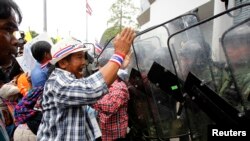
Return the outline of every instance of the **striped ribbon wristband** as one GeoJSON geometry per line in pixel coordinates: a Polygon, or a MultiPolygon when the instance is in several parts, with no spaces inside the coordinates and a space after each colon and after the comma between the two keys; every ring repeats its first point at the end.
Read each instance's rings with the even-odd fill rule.
{"type": "Polygon", "coordinates": [[[124,60],[124,58],[121,54],[115,53],[115,55],[114,53],[110,59],[110,61],[117,63],[119,66],[120,68],[124,60]]]}

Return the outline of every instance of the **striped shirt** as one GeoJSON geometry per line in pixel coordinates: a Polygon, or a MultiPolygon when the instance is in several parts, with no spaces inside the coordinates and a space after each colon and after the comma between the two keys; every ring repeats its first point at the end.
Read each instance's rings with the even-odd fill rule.
{"type": "Polygon", "coordinates": [[[92,104],[96,102],[103,94],[109,92],[106,84],[101,73],[97,72],[87,78],[76,79],[73,74],[62,69],[56,68],[52,73],[49,78],[45,84],[42,102],[43,113],[43,117],[37,134],[37,140],[40,141],[91,141],[95,140],[93,127],[92,127],[88,113],[86,108],[88,104],[92,104]]]}

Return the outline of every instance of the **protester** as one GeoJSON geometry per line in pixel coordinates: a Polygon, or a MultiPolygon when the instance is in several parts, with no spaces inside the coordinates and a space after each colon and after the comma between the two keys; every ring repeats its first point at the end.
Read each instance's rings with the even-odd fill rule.
{"type": "MultiPolygon", "coordinates": [[[[18,31],[18,24],[20,24],[22,20],[22,16],[18,6],[17,5],[14,1],[10,0],[1,0],[0,3],[0,53],[0,86],[1,86],[5,83],[9,82],[10,80],[8,77],[12,64],[13,60],[13,56],[15,55],[17,51],[18,41],[13,34],[16,31],[18,31]]],[[[5,133],[7,132],[3,128],[0,132],[0,140],[3,141],[9,140],[6,135],[5,133]]],[[[9,134],[9,138],[12,138],[12,134],[10,132],[9,134]]],[[[0,121],[2,121],[2,115],[0,115],[1,119],[0,121]]]]}
{"type": "MultiPolygon", "coordinates": [[[[128,89],[123,79],[123,73],[118,73],[118,77],[117,78],[112,84],[109,88],[109,93],[105,95],[94,104],[92,105],[94,109],[98,112],[98,116],[100,128],[101,129],[102,137],[101,136],[102,141],[124,140],[126,140],[126,137],[128,125],[128,115],[127,111],[129,96],[128,89]]],[[[112,55],[114,50],[106,49],[103,56],[103,53],[98,60],[98,63],[101,68],[102,67],[106,64],[108,63],[109,59],[112,55]]],[[[123,67],[127,67],[128,64],[130,59],[130,58],[129,54],[125,61],[124,59],[123,67]]],[[[124,71],[119,71],[122,72],[124,71]]]]}
{"type": "Polygon", "coordinates": [[[95,140],[94,131],[88,113],[86,109],[87,105],[95,103],[102,95],[108,92],[108,86],[113,83],[117,76],[117,72],[123,62],[124,58],[129,51],[136,32],[130,28],[126,28],[118,35],[117,35],[114,41],[115,53],[107,64],[98,71],[87,78],[83,78],[83,69],[86,62],[85,57],[85,52],[89,49],[84,47],[82,43],[73,38],[65,39],[59,42],[54,46],[53,46],[51,51],[52,57],[51,63],[55,64],[56,68],[51,74],[45,85],[42,102],[43,114],[42,120],[38,130],[37,139],[39,141],[49,141],[72,140],[95,140]]]}
{"type": "Polygon", "coordinates": [[[0,44],[0,51],[1,49],[0,56],[0,63],[1,79],[2,83],[5,83],[8,79],[6,76],[9,70],[8,71],[9,66],[11,66],[13,60],[13,56],[16,54],[17,50],[18,41],[13,34],[16,31],[18,31],[18,23],[21,23],[22,19],[21,10],[20,12],[19,8],[14,1],[10,0],[1,0],[0,3],[0,44]],[[17,20],[16,18],[16,14],[18,18],[17,20]]]}
{"type": "Polygon", "coordinates": [[[23,140],[23,141],[27,140],[27,136],[29,136],[29,140],[36,140],[36,135],[42,116],[42,112],[40,111],[35,110],[34,107],[39,97],[42,96],[43,88],[46,81],[48,77],[48,67],[49,67],[48,63],[52,57],[51,56],[50,52],[51,48],[51,44],[46,41],[38,41],[32,45],[31,48],[32,55],[36,60],[37,61],[34,68],[32,69],[31,74],[31,85],[32,87],[28,94],[24,96],[20,102],[19,102],[15,108],[15,122],[17,126],[17,127],[14,134],[14,141],[20,140],[19,141],[23,140]]]}
{"type": "MultiPolygon", "coordinates": [[[[37,61],[35,66],[31,72],[31,77],[32,89],[40,89],[40,87],[44,87],[46,80],[47,82],[48,76],[48,72],[51,65],[49,62],[52,58],[50,51],[51,51],[51,45],[49,42],[45,41],[38,41],[31,46],[31,50],[32,54],[36,61],[37,61]]],[[[36,111],[35,117],[34,117],[26,122],[34,134],[37,134],[37,131],[41,120],[42,114],[42,112],[40,111],[36,111]]],[[[34,96],[31,96],[34,101],[37,101],[43,95],[40,95],[34,98],[34,96]]]]}
{"type": "Polygon", "coordinates": [[[37,62],[36,63],[34,68],[32,69],[31,74],[31,79],[32,87],[35,87],[44,86],[45,83],[48,77],[48,73],[47,75],[48,69],[48,64],[52,57],[51,56],[50,52],[51,48],[51,44],[46,41],[39,41],[35,43],[31,46],[32,57],[33,56],[37,62]]]}

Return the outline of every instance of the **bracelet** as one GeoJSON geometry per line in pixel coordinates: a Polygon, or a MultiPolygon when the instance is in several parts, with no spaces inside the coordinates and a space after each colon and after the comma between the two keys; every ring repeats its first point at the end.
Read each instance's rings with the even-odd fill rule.
{"type": "Polygon", "coordinates": [[[117,63],[119,66],[120,68],[124,60],[124,57],[119,54],[115,53],[115,55],[114,53],[110,59],[110,61],[117,63]]]}
{"type": "Polygon", "coordinates": [[[125,54],[115,52],[114,54],[120,55],[123,59],[124,59],[126,55],[123,55],[125,54]]]}

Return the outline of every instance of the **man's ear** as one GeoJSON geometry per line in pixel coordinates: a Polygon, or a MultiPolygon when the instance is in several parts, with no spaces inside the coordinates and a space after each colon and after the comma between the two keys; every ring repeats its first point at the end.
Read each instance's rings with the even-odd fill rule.
{"type": "Polygon", "coordinates": [[[67,66],[69,62],[65,59],[61,59],[63,60],[58,61],[58,64],[60,68],[65,69],[67,66]]]}

